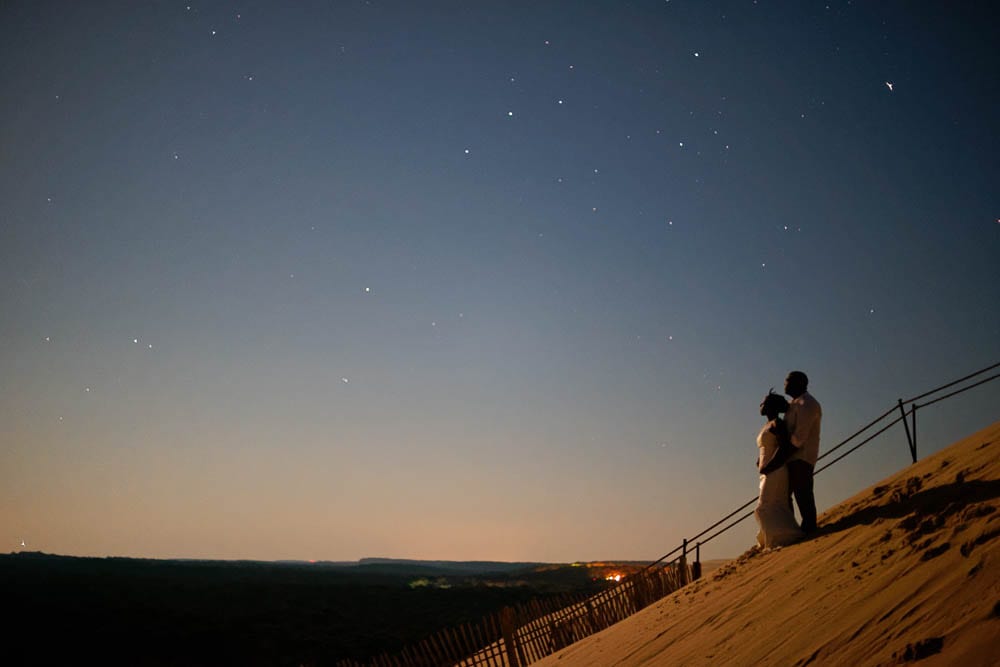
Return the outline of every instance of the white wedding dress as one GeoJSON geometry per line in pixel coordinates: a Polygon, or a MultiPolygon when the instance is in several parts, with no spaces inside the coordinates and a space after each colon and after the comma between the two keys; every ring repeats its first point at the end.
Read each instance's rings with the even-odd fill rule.
{"type": "MultiPolygon", "coordinates": [[[[782,467],[766,475],[760,475],[760,492],[755,511],[755,516],[759,526],[757,544],[763,548],[770,548],[791,544],[799,540],[803,534],[795,520],[795,516],[789,504],[789,482],[787,466],[782,467]]],[[[759,433],[757,440],[760,458],[758,464],[762,467],[778,449],[778,438],[770,429],[774,422],[768,422],[759,433]]]]}

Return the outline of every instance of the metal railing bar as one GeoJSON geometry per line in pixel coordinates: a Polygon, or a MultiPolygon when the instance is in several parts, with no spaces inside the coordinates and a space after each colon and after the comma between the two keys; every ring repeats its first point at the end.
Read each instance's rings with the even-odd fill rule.
{"type": "Polygon", "coordinates": [[[754,515],[754,511],[751,511],[717,532],[701,541],[702,546],[716,537],[722,534],[731,528],[746,520],[754,515]]]}
{"type": "Polygon", "coordinates": [[[901,421],[905,420],[905,416],[899,416],[881,429],[828,463],[812,472],[814,476],[832,465],[869,442],[873,439],[901,421]]]}
{"type": "Polygon", "coordinates": [[[683,548],[683,545],[680,545],[675,548],[666,554],[655,561],[644,567],[642,571],[644,571],[650,568],[655,566],[663,561],[670,556],[679,551],[683,548]]]}
{"type": "MultiPolygon", "coordinates": [[[[933,399],[924,404],[917,404],[916,401],[962,383],[999,367],[998,363],[905,401],[900,400],[884,413],[818,457],[817,462],[826,458],[885,419],[898,409],[902,414],[884,425],[878,430],[814,471],[815,476],[867,444],[901,421],[906,425],[907,415],[903,405],[913,404],[909,414],[913,422],[913,430],[914,438],[911,442],[911,449],[915,448],[916,418],[916,409],[926,407],[955,396],[999,378],[1000,372],[933,399]]],[[[629,577],[627,587],[617,590],[624,591],[631,585],[631,591],[641,595],[628,603],[636,607],[624,615],[629,615],[649,604],[648,592],[643,594],[641,584],[644,580],[638,579],[639,584],[635,584],[631,578],[644,572],[663,562],[669,557],[682,552],[664,565],[669,566],[683,562],[688,553],[687,548],[690,543],[694,543],[695,564],[700,563],[700,551],[701,547],[753,516],[756,510],[752,510],[731,521],[738,514],[757,502],[759,497],[755,496],[739,507],[692,537],[684,540],[682,544],[629,577]]],[[[488,661],[496,657],[503,661],[506,650],[507,659],[511,663],[527,661],[524,653],[518,653],[519,661],[509,653],[510,649],[506,645],[508,640],[504,637],[495,641],[496,648],[491,644],[479,652],[489,650],[488,661]],[[503,641],[503,649],[499,646],[503,641]]],[[[436,648],[438,652],[442,652],[444,644],[439,645],[432,642],[440,642],[436,635],[430,638],[431,643],[423,642],[416,649],[424,652],[423,658],[434,658],[426,651],[436,648]]],[[[585,602],[572,603],[563,610],[570,609],[570,615],[582,613],[583,605],[589,610],[590,594],[585,596],[585,602]]],[[[675,573],[673,581],[683,583],[690,580],[688,571],[675,573]]],[[[700,565],[695,565],[693,570],[695,578],[700,576],[700,565]]],[[[411,659],[406,655],[410,647],[406,647],[401,655],[405,662],[411,659]]],[[[536,617],[521,626],[526,627],[543,617],[536,617]]],[[[478,664],[478,653],[470,658],[478,664]]],[[[575,642],[579,638],[573,638],[570,643],[575,642]]],[[[598,598],[605,593],[599,593],[598,598]]],[[[619,609],[626,608],[619,605],[619,609]]]]}
{"type": "Polygon", "coordinates": [[[923,408],[932,405],[942,400],[949,398],[980,385],[1000,377],[1000,374],[996,374],[973,384],[949,393],[925,403],[919,404],[919,408],[923,408]]]}
{"type": "MultiPolygon", "coordinates": [[[[903,417],[897,417],[896,419],[849,450],[843,453],[841,456],[815,471],[814,475],[820,472],[869,442],[876,437],[903,419],[903,417]]],[[[754,515],[753,510],[706,538],[701,540],[701,544],[703,545],[734,527],[754,515]]],[[[755,502],[759,499],[755,496],[752,500],[746,503],[735,511],[726,516],[726,520],[755,502]]],[[[689,539],[696,539],[704,535],[711,527],[694,537],[689,539]]],[[[711,526],[713,527],[718,526],[724,519],[711,526]]]]}
{"type": "Polygon", "coordinates": [[[1000,366],[1000,362],[979,370],[964,377],[951,382],[904,401],[903,404],[908,404],[947,388],[953,386],[971,378],[994,369],[1000,366]]]}
{"type": "MultiPolygon", "coordinates": [[[[722,518],[696,535],[688,539],[688,542],[696,541],[703,535],[723,523],[730,518],[757,501],[757,495],[755,497],[722,518]]],[[[655,561],[649,564],[645,569],[656,565],[683,548],[682,544],[655,561]]]]}
{"type": "Polygon", "coordinates": [[[871,422],[843,440],[820,456],[818,457],[817,462],[828,456],[849,442],[856,437],[860,435],[873,426],[888,416],[898,408],[897,406],[893,406],[871,422]]]}
{"type": "MultiPolygon", "coordinates": [[[[754,497],[722,518],[692,537],[688,538],[688,542],[697,540],[704,535],[751,505],[757,501],[758,497],[754,497]]],[[[822,456],[818,460],[823,458],[849,442],[853,439],[885,418],[898,408],[894,406],[862,428],[842,441],[822,456]]],[[[645,567],[653,567],[683,548],[679,546],[645,567]]],[[[866,443],[900,420],[898,417],[897,419],[871,437],[862,442],[860,446],[866,443]]],[[[723,532],[748,517],[744,517],[716,534],[723,532]]],[[[703,544],[709,540],[701,540],[703,544]]]]}
{"type": "MultiPolygon", "coordinates": [[[[700,544],[704,545],[752,516],[754,511],[747,513],[704,539],[699,539],[707,533],[725,522],[757,501],[756,496],[694,536],[686,539],[685,543],[700,540],[700,544]]],[[[843,453],[814,471],[815,475],[830,467],[877,437],[907,417],[904,413],[843,453]]],[[[818,462],[829,456],[869,429],[883,420],[899,408],[897,404],[839,443],[817,458],[818,462]]],[[[905,405],[953,386],[996,368],[1000,366],[999,362],[959,379],[940,386],[901,403],[905,405]]],[[[1000,372],[967,386],[914,407],[923,408],[991,381],[1000,378],[1000,372]]],[[[683,543],[655,561],[644,567],[643,571],[655,566],[684,548],[683,543]]],[[[679,561],[680,555],[667,563],[669,565],[679,561]]]]}

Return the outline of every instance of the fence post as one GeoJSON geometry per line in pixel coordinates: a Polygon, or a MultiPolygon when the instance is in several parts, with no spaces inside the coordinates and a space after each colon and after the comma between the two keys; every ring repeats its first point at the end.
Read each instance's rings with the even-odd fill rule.
{"type": "Polygon", "coordinates": [[[917,462],[916,449],[915,444],[910,432],[910,428],[906,418],[906,414],[901,397],[898,401],[898,405],[901,415],[903,424],[906,434],[907,440],[911,455],[913,464],[917,462]]]}
{"type": "Polygon", "coordinates": [[[500,618],[501,632],[508,663],[511,667],[521,667],[521,663],[519,659],[518,648],[515,643],[516,625],[513,610],[506,606],[501,612],[500,618]]]}
{"type": "Polygon", "coordinates": [[[688,540],[684,537],[682,545],[682,554],[679,561],[678,569],[680,585],[683,586],[688,583],[687,558],[687,544],[688,540]]]}
{"type": "Polygon", "coordinates": [[[697,542],[695,551],[696,555],[696,559],[693,568],[693,579],[696,580],[700,579],[702,570],[701,566],[700,557],[700,542],[697,542]]]}
{"type": "Polygon", "coordinates": [[[588,597],[585,602],[586,617],[588,621],[591,633],[597,632],[597,628],[598,628],[591,599],[588,597]]]}

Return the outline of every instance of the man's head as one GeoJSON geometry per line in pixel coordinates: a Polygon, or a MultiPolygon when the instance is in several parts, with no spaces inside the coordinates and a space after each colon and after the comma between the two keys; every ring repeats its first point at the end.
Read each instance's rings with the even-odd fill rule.
{"type": "Polygon", "coordinates": [[[784,387],[784,392],[793,398],[797,398],[806,392],[808,384],[808,378],[805,373],[798,371],[792,371],[786,376],[784,387]]]}

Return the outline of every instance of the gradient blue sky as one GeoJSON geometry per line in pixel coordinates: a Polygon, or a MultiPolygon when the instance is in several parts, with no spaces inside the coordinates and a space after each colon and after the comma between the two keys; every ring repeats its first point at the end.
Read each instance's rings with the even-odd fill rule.
{"type": "MultiPolygon", "coordinates": [[[[59,553],[164,557],[353,559],[366,556],[516,560],[653,559],[755,494],[757,403],[792,367],[806,371],[825,412],[823,442],[829,446],[896,402],[1000,359],[1000,162],[997,157],[998,49],[991,3],[871,2],[194,2],[5,2],[0,11],[0,524],[6,545],[59,553]]],[[[825,508],[908,463],[902,432],[895,432],[817,479],[819,505],[825,508]]],[[[919,425],[925,454],[998,419],[1000,389],[991,385],[927,410],[919,425]]],[[[707,550],[707,556],[736,555],[753,541],[750,522],[707,550]]]]}

